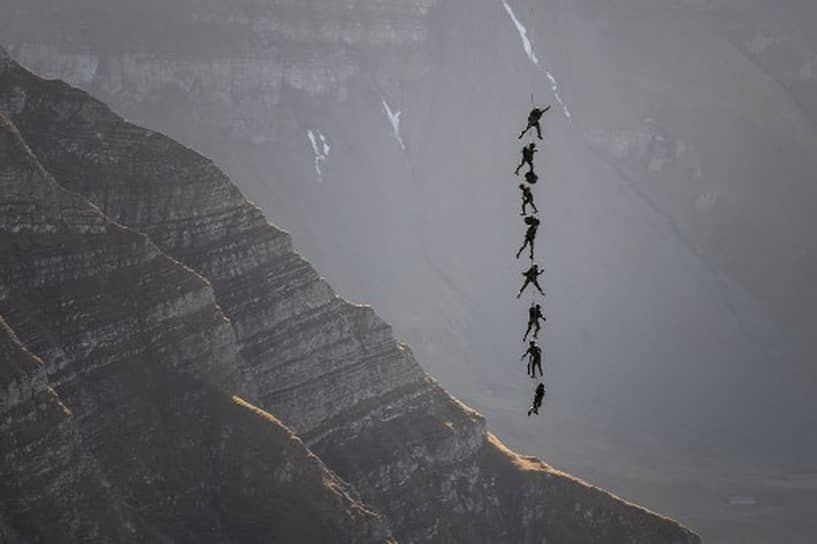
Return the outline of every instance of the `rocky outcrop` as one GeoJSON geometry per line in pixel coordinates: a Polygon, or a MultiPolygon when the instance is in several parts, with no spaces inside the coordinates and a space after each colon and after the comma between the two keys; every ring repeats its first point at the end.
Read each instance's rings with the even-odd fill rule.
{"type": "Polygon", "coordinates": [[[28,369],[26,359],[7,347],[16,345],[7,341],[0,373],[4,381],[0,402],[11,441],[3,441],[2,482],[32,499],[4,504],[3,515],[27,539],[53,541],[61,524],[68,528],[71,540],[145,541],[144,524],[155,534],[146,540],[213,542],[240,541],[317,541],[384,542],[389,534],[384,520],[359,502],[352,491],[275,418],[234,395],[242,389],[237,374],[239,358],[231,325],[217,306],[209,283],[159,250],[145,235],[115,224],[81,196],[61,188],[39,164],[12,124],[0,115],[0,241],[0,310],[28,348],[43,359],[43,369],[28,369]],[[84,509],[100,508],[89,521],[72,505],[94,491],[93,485],[117,498],[140,523],[131,523],[101,491],[84,509]],[[74,421],[83,447],[104,473],[105,485],[88,480],[92,474],[67,433],[74,421]],[[61,404],[46,385],[46,375],[65,405],[61,404]]]}
{"type": "Polygon", "coordinates": [[[83,92],[59,82],[43,81],[13,64],[0,77],[0,110],[7,111],[40,159],[61,184],[98,204],[108,216],[146,234],[164,251],[207,278],[234,331],[240,352],[235,373],[222,373],[249,386],[250,399],[292,427],[329,466],[358,489],[365,500],[386,514],[396,537],[401,541],[526,542],[698,542],[694,535],[678,525],[551,470],[537,461],[520,460],[486,432],[484,419],[451,397],[421,370],[408,348],[395,341],[388,326],[369,308],[353,305],[337,297],[310,265],[293,252],[288,235],[271,226],[210,161],[159,134],[129,124],[83,92]]]}
{"type": "Polygon", "coordinates": [[[0,449],[0,475],[0,543],[66,541],[137,542],[149,539],[160,542],[162,537],[150,531],[141,520],[110,492],[110,487],[81,447],[81,440],[72,415],[48,384],[42,362],[24,348],[4,320],[0,318],[0,427],[3,439],[0,449]]]}
{"type": "MultiPolygon", "coordinates": [[[[404,108],[405,89],[430,73],[432,18],[438,0],[402,0],[341,2],[273,0],[142,2],[137,10],[122,1],[59,6],[11,0],[0,23],[0,41],[24,65],[45,76],[59,78],[89,91],[129,119],[168,135],[202,152],[243,182],[242,189],[278,221],[297,232],[300,250],[319,266],[333,270],[333,283],[348,297],[375,305],[399,330],[408,331],[413,348],[423,353],[431,338],[455,336],[459,345],[467,344],[462,333],[440,332],[442,327],[427,326],[429,314],[440,315],[439,322],[461,323],[463,313],[438,301],[455,299],[445,287],[398,304],[391,294],[402,290],[391,274],[385,274],[377,294],[366,287],[375,284],[338,265],[339,245],[322,241],[323,224],[351,239],[363,239],[365,251],[393,263],[399,263],[395,242],[386,229],[371,229],[363,218],[375,214],[377,224],[395,220],[381,208],[356,211],[354,225],[338,223],[336,203],[362,195],[376,195],[385,188],[374,182],[380,173],[355,168],[349,183],[316,186],[315,179],[341,179],[341,163],[348,159],[357,167],[368,164],[381,150],[357,149],[345,124],[347,116],[389,150],[394,143],[383,100],[397,113],[404,108]],[[314,224],[302,220],[304,214],[292,212],[309,206],[322,219],[314,224]],[[282,181],[273,198],[267,184],[272,179],[282,181]],[[280,209],[272,208],[272,202],[289,202],[280,209]],[[383,138],[377,133],[379,128],[389,129],[383,138]],[[367,87],[366,96],[361,96],[360,85],[367,87]],[[361,113],[361,100],[369,107],[361,113]]],[[[414,253],[402,252],[407,267],[410,262],[425,277],[436,281],[435,271],[414,253]]],[[[411,188],[402,170],[390,184],[411,188]]],[[[395,202],[409,202],[407,195],[397,191],[390,193],[395,202]]],[[[418,118],[404,111],[403,126],[418,118]]]]}

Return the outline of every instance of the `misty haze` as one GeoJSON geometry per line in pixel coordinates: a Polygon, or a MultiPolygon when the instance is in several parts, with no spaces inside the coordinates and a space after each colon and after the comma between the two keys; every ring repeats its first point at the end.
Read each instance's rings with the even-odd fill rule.
{"type": "Polygon", "coordinates": [[[1,444],[0,541],[161,541],[526,542],[811,543],[817,541],[817,240],[817,3],[806,0],[359,0],[345,3],[326,0],[0,0],[0,256],[0,398],[1,444]],[[531,286],[517,299],[529,248],[514,259],[527,227],[520,213],[520,147],[536,141],[536,255],[544,298],[531,286]],[[521,359],[529,305],[541,303],[542,379],[530,380],[521,359]],[[532,104],[552,107],[541,117],[541,141],[533,129],[519,139],[532,104]],[[548,389],[537,415],[527,414],[539,380],[548,389]],[[107,505],[95,514],[82,510],[95,499],[107,505]]]}

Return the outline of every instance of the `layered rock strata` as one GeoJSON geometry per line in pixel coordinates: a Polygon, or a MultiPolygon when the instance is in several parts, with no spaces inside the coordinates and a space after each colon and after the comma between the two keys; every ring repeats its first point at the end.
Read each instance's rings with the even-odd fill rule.
{"type": "Polygon", "coordinates": [[[45,10],[37,4],[19,2],[8,5],[7,25],[0,23],[5,42],[26,65],[43,69],[42,73],[89,88],[100,97],[116,98],[143,112],[145,104],[170,100],[187,109],[180,96],[195,97],[195,102],[211,111],[207,119],[201,119],[202,128],[215,125],[247,141],[263,141],[276,133],[276,121],[257,112],[273,112],[288,94],[344,100],[349,92],[350,80],[364,72],[384,81],[417,76],[428,69],[426,46],[428,34],[427,14],[437,0],[393,0],[373,2],[345,2],[273,0],[269,1],[205,2],[185,0],[170,2],[142,2],[137,6],[122,1],[102,3],[86,2],[82,9],[74,5],[51,5],[45,10]],[[86,27],[96,30],[76,36],[76,29],[86,27]],[[116,33],[103,30],[117,27],[116,33]]]}
{"type": "Polygon", "coordinates": [[[145,235],[113,223],[80,195],[65,190],[41,167],[12,124],[0,114],[0,244],[0,310],[28,348],[43,359],[44,369],[26,382],[19,358],[4,357],[0,373],[6,383],[0,399],[12,437],[0,468],[4,485],[14,486],[2,497],[23,497],[4,505],[3,513],[21,536],[37,541],[54,541],[49,506],[61,516],[58,521],[72,528],[68,540],[225,542],[270,541],[314,541],[385,542],[390,536],[384,520],[355,499],[354,493],[275,418],[234,395],[242,389],[237,374],[239,357],[232,328],[216,304],[209,282],[162,253],[145,235]],[[66,427],[67,411],[45,384],[46,375],[73,416],[84,451],[98,464],[106,482],[103,490],[118,499],[140,523],[134,524],[105,503],[88,523],[81,512],[71,510],[72,501],[85,492],[83,456],[73,452],[58,433],[41,427],[66,427]],[[147,526],[154,535],[146,538],[141,526],[147,526]],[[34,500],[48,494],[42,507],[34,500]]]}
{"type": "Polygon", "coordinates": [[[4,320],[0,318],[0,431],[3,438],[0,448],[2,475],[0,483],[0,543],[65,541],[136,542],[148,539],[161,542],[162,536],[154,533],[113,495],[98,469],[83,451],[80,437],[71,413],[48,384],[41,361],[24,348],[4,320]]]}
{"type": "Polygon", "coordinates": [[[59,82],[46,82],[11,64],[0,77],[0,109],[8,112],[41,160],[61,184],[88,197],[114,219],[147,234],[163,250],[211,280],[217,302],[230,319],[240,350],[238,379],[252,383],[251,399],[292,427],[326,463],[357,488],[365,499],[386,514],[397,539],[408,542],[441,541],[480,542],[699,542],[696,536],[678,525],[549,469],[538,461],[519,459],[486,432],[484,418],[457,402],[422,371],[407,347],[394,341],[388,326],[367,307],[355,306],[337,297],[311,266],[293,252],[288,235],[271,226],[210,161],[160,135],[129,124],[84,93],[59,82]]]}

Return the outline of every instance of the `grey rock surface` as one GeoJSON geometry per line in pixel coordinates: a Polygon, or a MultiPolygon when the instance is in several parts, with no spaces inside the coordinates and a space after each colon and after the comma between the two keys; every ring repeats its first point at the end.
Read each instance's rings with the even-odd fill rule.
{"type": "Polygon", "coordinates": [[[110,491],[110,486],[82,446],[82,440],[71,413],[48,384],[42,362],[25,349],[0,316],[0,429],[3,439],[0,449],[0,514],[0,543],[75,541],[120,542],[163,541],[162,536],[155,533],[117,497],[110,491]]]}
{"type": "MultiPolygon", "coordinates": [[[[108,217],[146,234],[161,250],[210,280],[217,304],[229,319],[239,352],[222,388],[244,387],[250,401],[282,418],[328,466],[358,490],[363,499],[385,514],[397,540],[409,542],[699,542],[698,538],[684,527],[564,475],[535,460],[519,458],[486,432],[484,418],[449,395],[419,367],[409,349],[392,338],[390,328],[369,307],[353,305],[339,298],[307,262],[293,252],[288,235],[267,223],[263,216],[209,160],[161,135],[132,125],[83,92],[58,81],[44,81],[13,64],[0,75],[0,110],[7,111],[39,159],[63,186],[97,204],[108,217]]],[[[185,312],[186,303],[160,303],[154,312],[156,342],[175,312],[185,312]]],[[[224,349],[210,343],[221,337],[209,331],[207,341],[197,334],[187,349],[200,349],[205,359],[224,349]]],[[[180,368],[188,342],[156,349],[180,368]]],[[[157,289],[171,282],[151,282],[157,289]]]]}
{"type": "Polygon", "coordinates": [[[141,19],[117,2],[83,0],[84,13],[43,0],[8,0],[0,32],[15,56],[40,73],[73,81],[134,121],[177,138],[214,159],[267,214],[292,232],[299,251],[320,270],[331,271],[333,287],[346,298],[371,303],[448,390],[482,412],[515,449],[535,452],[561,468],[690,523],[708,537],[728,544],[764,544],[775,539],[810,544],[815,527],[815,365],[815,209],[814,172],[817,168],[817,4],[809,0],[623,0],[619,2],[508,0],[540,62],[533,66],[501,0],[454,0],[437,3],[360,1],[344,12],[331,0],[286,5],[276,1],[171,1],[147,4],[141,19]],[[533,427],[520,417],[527,387],[507,378],[519,340],[518,308],[512,299],[517,270],[500,256],[519,243],[519,225],[508,211],[518,206],[507,168],[518,154],[515,138],[532,90],[537,100],[558,104],[554,89],[573,115],[555,110],[546,119],[542,158],[547,175],[536,188],[545,219],[538,243],[547,271],[546,373],[554,391],[546,416],[533,427]],[[367,28],[379,23],[402,29],[415,25],[417,39],[361,43],[324,28],[367,28]],[[338,66],[310,72],[309,85],[287,83],[278,66],[338,66]],[[764,505],[737,510],[724,502],[739,489],[764,505]],[[401,115],[399,145],[383,102],[401,115]],[[263,26],[264,11],[278,13],[281,33],[263,26]],[[308,131],[332,147],[328,154],[313,150],[308,131]],[[116,82],[126,72],[134,92],[116,82]]]}
{"type": "Polygon", "coordinates": [[[43,75],[62,79],[72,84],[93,86],[98,95],[116,96],[131,106],[185,94],[212,112],[200,127],[213,127],[213,123],[241,138],[258,142],[284,136],[272,119],[257,112],[275,110],[288,93],[342,100],[349,95],[350,80],[364,72],[382,80],[419,76],[429,68],[425,61],[429,11],[438,0],[390,0],[383,2],[274,1],[202,2],[187,0],[172,2],[147,1],[137,7],[121,0],[104,4],[50,5],[48,17],[43,17],[42,5],[26,4],[8,5],[9,16],[19,24],[2,28],[7,37],[5,43],[25,64],[44,67],[43,75]],[[81,37],[93,41],[93,46],[77,45],[75,30],[83,25],[95,30],[81,37]],[[164,54],[157,54],[155,48],[158,42],[175,44],[164,54]],[[194,27],[199,37],[191,44],[186,34],[194,27]],[[38,29],[32,34],[14,29],[38,29]],[[131,22],[121,25],[120,15],[131,22]],[[151,28],[148,36],[143,32],[146,26],[151,28]]]}
{"type": "Polygon", "coordinates": [[[144,235],[112,222],[83,197],[58,185],[28,148],[12,123],[0,112],[0,248],[0,310],[28,350],[42,358],[42,365],[34,365],[15,340],[2,339],[0,404],[4,437],[1,473],[4,521],[26,541],[186,542],[313,541],[386,542],[390,537],[385,519],[359,502],[351,488],[333,473],[275,418],[235,395],[241,391],[237,350],[232,327],[217,305],[209,282],[163,253],[144,235]]]}

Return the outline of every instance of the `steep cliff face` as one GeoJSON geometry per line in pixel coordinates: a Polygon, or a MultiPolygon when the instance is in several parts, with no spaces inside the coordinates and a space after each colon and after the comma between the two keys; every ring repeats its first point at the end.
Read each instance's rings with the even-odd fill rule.
{"type": "Polygon", "coordinates": [[[0,429],[3,437],[0,452],[2,457],[0,487],[0,542],[53,542],[58,540],[113,542],[137,542],[150,539],[162,542],[162,536],[154,533],[114,495],[98,469],[82,449],[81,439],[71,414],[49,385],[41,361],[24,348],[4,320],[0,318],[0,429]]]}
{"type": "Polygon", "coordinates": [[[11,63],[0,77],[0,110],[7,111],[40,159],[62,185],[83,194],[103,208],[108,216],[145,233],[164,251],[209,279],[219,306],[230,319],[240,353],[232,377],[247,385],[249,398],[290,425],[330,467],[356,487],[367,501],[386,514],[396,538],[403,541],[532,542],[698,542],[697,537],[678,525],[549,469],[539,462],[519,459],[486,433],[484,419],[452,398],[420,369],[408,348],[394,341],[389,328],[370,308],[353,305],[337,297],[311,266],[293,252],[288,235],[267,224],[259,210],[246,201],[224,175],[207,160],[163,136],[129,124],[87,95],[60,82],[43,81],[11,63]]]}
{"type": "MultiPolygon", "coordinates": [[[[508,2],[526,28],[540,62],[535,68],[525,55],[501,1],[279,2],[176,1],[130,8],[123,2],[85,1],[69,6],[14,0],[0,26],[15,55],[36,70],[83,86],[128,116],[175,136],[217,158],[276,219],[297,233],[301,250],[316,264],[331,268],[339,291],[374,303],[424,357],[436,352],[461,357],[476,338],[491,338],[473,357],[488,366],[495,358],[479,354],[517,334],[480,318],[505,300],[505,293],[488,302],[485,285],[505,284],[509,276],[483,256],[517,243],[518,224],[477,225],[449,218],[464,194],[472,196],[474,215],[495,217],[513,205],[502,182],[516,151],[495,135],[514,133],[532,85],[539,100],[554,101],[548,69],[576,115],[569,120],[551,116],[548,148],[542,151],[563,209],[575,204],[577,211],[551,210],[555,235],[547,241],[559,291],[574,296],[557,309],[592,333],[601,327],[581,321],[596,308],[581,305],[581,290],[602,282],[584,278],[572,293],[569,277],[577,267],[615,269],[615,259],[631,250],[624,242],[659,224],[661,235],[638,242],[655,263],[687,255],[682,277],[696,279],[695,289],[715,309],[696,299],[683,314],[718,316],[685,334],[678,345],[709,348],[681,353],[672,366],[698,359],[702,374],[727,358],[706,340],[720,322],[746,332],[716,329],[728,348],[730,369],[707,376],[707,384],[740,371],[755,350],[743,348],[757,341],[785,351],[796,339],[807,345],[789,358],[806,361],[814,349],[807,331],[815,307],[809,286],[817,265],[808,237],[814,226],[808,210],[814,201],[810,175],[817,163],[814,133],[817,44],[811,31],[814,10],[808,1],[788,0],[778,8],[759,1],[676,1],[657,5],[641,0],[599,7],[596,2],[508,2]],[[324,241],[321,230],[347,233],[360,243],[366,261],[413,263],[417,271],[409,280],[385,269],[376,282],[347,261],[348,248],[324,241]],[[640,222],[629,227],[610,206],[597,211],[588,201],[613,186],[629,193],[622,204],[640,222]],[[575,247],[591,247],[601,230],[610,253],[591,265],[572,259],[575,247]],[[399,148],[382,101],[402,113],[400,129],[408,151],[399,148]],[[331,151],[314,155],[306,131],[325,135],[331,151]],[[776,183],[780,164],[804,166],[786,169],[784,182],[776,183]],[[465,339],[443,329],[476,330],[465,339]],[[389,224],[390,240],[370,224],[389,224]],[[580,187],[572,178],[599,178],[580,187]],[[326,183],[316,183],[315,160],[326,183]],[[573,168],[602,162],[609,168],[573,168]],[[319,221],[299,212],[308,207],[319,221]],[[584,216],[605,218],[602,226],[584,216]],[[455,247],[459,258],[444,258],[455,247]],[[481,271],[464,281],[468,269],[481,271]]],[[[626,374],[645,374],[666,359],[659,345],[643,356],[625,350],[638,335],[628,329],[609,332],[626,338],[613,349],[587,348],[578,333],[564,352],[582,350],[599,396],[610,390],[607,370],[640,359],[649,364],[626,374]]],[[[682,267],[674,263],[651,269],[607,270],[612,285],[628,274],[661,294],[679,289],[680,280],[656,282],[682,267]]],[[[777,378],[776,365],[765,354],[752,363],[764,376],[745,387],[746,395],[727,404],[752,410],[752,400],[777,378]]],[[[690,378],[672,399],[650,399],[660,417],[683,410],[699,384],[690,378]]],[[[710,415],[724,411],[718,393],[726,381],[699,397],[710,415]]],[[[676,323],[661,328],[652,320],[632,328],[655,338],[677,332],[676,323]]],[[[733,414],[712,420],[712,434],[729,435],[738,423],[733,414]]],[[[756,436],[751,427],[730,438],[745,448],[756,436]]],[[[614,315],[628,301],[604,299],[602,308],[614,315]]],[[[657,310],[640,302],[622,322],[657,310]]],[[[760,421],[768,411],[765,406],[749,419],[760,421]]],[[[787,415],[805,413],[804,406],[792,406],[787,415]]],[[[497,379],[483,368],[484,383],[497,379]]],[[[669,295],[656,306],[674,303],[669,295]]]]}
{"type": "MultiPolygon", "coordinates": [[[[351,118],[380,142],[392,143],[383,100],[399,115],[406,85],[421,79],[430,71],[430,15],[438,4],[436,0],[400,0],[351,2],[266,0],[145,2],[135,9],[126,2],[85,1],[60,7],[51,3],[11,2],[0,26],[3,42],[23,64],[46,76],[59,78],[81,87],[110,104],[125,117],[169,135],[215,159],[221,166],[244,164],[242,188],[285,226],[297,230],[301,246],[312,261],[334,269],[334,280],[348,297],[373,303],[410,335],[414,346],[424,352],[423,338],[435,335],[421,325],[430,318],[421,308],[429,308],[449,322],[461,322],[460,311],[438,301],[459,303],[449,290],[430,283],[427,296],[417,292],[399,305],[390,294],[401,290],[395,276],[385,265],[381,282],[362,281],[360,274],[338,257],[343,251],[324,237],[324,225],[350,239],[361,239],[367,256],[376,255],[395,266],[413,266],[424,279],[438,275],[415,250],[407,251],[412,236],[396,241],[393,234],[403,228],[373,229],[367,218],[379,225],[405,226],[406,217],[398,217],[386,199],[407,204],[417,196],[390,190],[376,179],[382,172],[360,167],[376,159],[382,149],[358,149],[346,123],[351,118]],[[364,202],[374,195],[384,204],[356,211],[352,221],[342,222],[336,203],[364,202]],[[322,220],[311,222],[295,211],[308,208],[322,220]],[[320,184],[315,181],[347,178],[347,169],[354,182],[320,184]],[[270,172],[282,184],[271,190],[270,172]],[[375,293],[364,286],[382,285],[375,293]],[[265,163],[272,157],[275,170],[265,163]],[[368,90],[361,97],[361,84],[368,90]],[[348,159],[351,169],[341,165],[348,159]]],[[[404,170],[391,171],[389,185],[414,190],[404,170]]]]}
{"type": "MultiPolygon", "coordinates": [[[[67,76],[132,119],[176,137],[213,157],[268,214],[293,232],[299,250],[321,270],[331,270],[333,284],[344,296],[372,303],[440,380],[490,418],[506,439],[584,477],[689,521],[715,540],[765,543],[787,530],[809,543],[815,527],[792,508],[758,508],[737,522],[722,498],[738,488],[776,503],[781,495],[762,482],[772,464],[788,477],[813,466],[814,451],[814,316],[814,208],[816,60],[814,1],[771,3],[762,0],[594,1],[508,1],[540,61],[533,65],[501,0],[454,0],[432,4],[428,16],[412,17],[410,9],[389,11],[389,25],[413,20],[426,34],[415,46],[334,47],[343,54],[325,63],[359,67],[344,80],[346,91],[331,86],[332,71],[323,72],[324,91],[247,84],[242,62],[269,58],[250,25],[228,36],[199,23],[156,36],[154,20],[140,19],[111,1],[84,0],[81,16],[42,0],[8,0],[0,32],[19,56],[43,73],[67,76]],[[555,112],[547,118],[541,158],[548,173],[535,194],[545,213],[537,242],[547,266],[549,379],[559,394],[534,428],[518,418],[527,388],[507,378],[519,340],[518,310],[512,298],[518,272],[501,256],[522,242],[509,166],[518,157],[515,138],[533,86],[537,100],[556,103],[554,84],[573,116],[555,112]],[[128,83],[151,92],[106,91],[101,84],[115,79],[82,66],[142,54],[141,66],[153,65],[128,83]],[[737,458],[751,470],[713,490],[708,476],[734,467],[737,458]],[[662,478],[647,477],[629,464],[634,459],[661,459],[662,478]],[[220,93],[221,103],[190,83],[195,69],[220,93]],[[668,466],[701,476],[696,484],[663,477],[668,466]],[[399,112],[401,147],[388,112],[399,112]]],[[[347,13],[324,1],[325,15],[308,13],[323,25],[370,24],[383,2],[361,0],[347,13]]],[[[296,49],[284,35],[268,35],[281,58],[331,58],[319,28],[296,49]]],[[[212,2],[196,4],[199,20],[242,16],[238,2],[212,2]]],[[[258,5],[274,6],[284,29],[298,26],[297,11],[259,0],[258,5]]],[[[251,65],[254,75],[269,73],[263,62],[251,65]]]]}
{"type": "Polygon", "coordinates": [[[49,541],[61,523],[68,526],[73,539],[91,538],[112,541],[145,541],[144,524],[155,534],[147,539],[207,542],[290,540],[328,541],[339,536],[351,542],[383,542],[389,537],[385,522],[350,495],[350,489],[303,446],[302,442],[270,415],[232,395],[242,390],[236,377],[239,359],[231,326],[217,306],[208,282],[161,252],[146,236],[111,222],[81,196],[61,188],[39,164],[12,124],[0,115],[0,192],[2,256],[0,260],[0,309],[28,349],[43,358],[44,368],[26,383],[22,358],[4,357],[1,374],[6,384],[0,404],[7,413],[12,441],[4,441],[3,482],[45,503],[10,500],[3,513],[23,537],[49,541]],[[105,473],[105,489],[142,521],[135,525],[100,493],[86,508],[100,506],[97,515],[88,521],[71,507],[92,489],[88,464],[69,437],[66,406],[70,408],[84,449],[105,473]],[[46,374],[65,407],[46,385],[46,374]],[[56,509],[62,518],[50,519],[56,509]]]}

